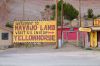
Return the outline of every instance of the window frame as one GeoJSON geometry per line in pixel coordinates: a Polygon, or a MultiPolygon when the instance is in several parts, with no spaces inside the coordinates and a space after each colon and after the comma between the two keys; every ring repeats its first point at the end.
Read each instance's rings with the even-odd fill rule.
{"type": "Polygon", "coordinates": [[[8,40],[9,38],[9,33],[3,33],[5,32],[1,33],[1,39],[4,40],[8,40]]]}

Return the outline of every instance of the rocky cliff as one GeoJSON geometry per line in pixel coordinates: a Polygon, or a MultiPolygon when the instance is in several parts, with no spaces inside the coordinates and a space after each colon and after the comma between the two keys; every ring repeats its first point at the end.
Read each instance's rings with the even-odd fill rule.
{"type": "MultiPolygon", "coordinates": [[[[41,11],[43,11],[45,7],[45,5],[55,3],[55,0],[0,0],[0,25],[1,23],[4,24],[8,21],[9,21],[9,20],[13,22],[15,20],[13,19],[20,20],[24,19],[29,20],[27,19],[31,20],[35,20],[40,19],[40,21],[42,16],[41,15],[41,11]]],[[[100,0],[81,0],[81,11],[82,15],[86,14],[87,10],[87,9],[92,8],[93,9],[95,14],[99,14],[100,10],[100,3],[99,5],[100,0]]],[[[79,0],[63,0],[67,2],[65,3],[70,3],[76,8],[79,10],[79,0]]]]}

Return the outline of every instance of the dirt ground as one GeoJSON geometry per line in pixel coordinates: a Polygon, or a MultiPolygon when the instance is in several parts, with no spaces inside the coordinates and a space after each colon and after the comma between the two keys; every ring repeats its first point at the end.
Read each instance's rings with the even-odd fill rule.
{"type": "Polygon", "coordinates": [[[40,45],[32,47],[20,47],[10,48],[2,50],[0,50],[0,53],[9,53],[7,54],[14,52],[15,53],[19,53],[17,54],[21,53],[19,54],[28,53],[42,53],[55,52],[70,52],[83,51],[83,49],[79,47],[69,44],[66,44],[61,47],[57,49],[55,49],[56,44],[55,46],[54,44],[52,45],[40,45]]]}

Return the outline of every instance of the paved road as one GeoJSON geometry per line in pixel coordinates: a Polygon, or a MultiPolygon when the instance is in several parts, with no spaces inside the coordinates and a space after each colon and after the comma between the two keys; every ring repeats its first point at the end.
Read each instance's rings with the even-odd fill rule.
{"type": "MultiPolygon", "coordinates": [[[[28,49],[22,48],[12,48],[14,49],[10,49],[3,52],[0,52],[0,66],[100,66],[100,52],[98,51],[82,50],[80,49],[76,51],[76,50],[71,51],[73,50],[66,51],[62,49],[54,50],[56,49],[50,49],[50,47],[48,51],[46,50],[47,48],[46,49],[40,48],[39,47],[37,51],[37,48],[32,48],[28,49]]],[[[64,49],[66,49],[65,47],[64,49]]]]}
{"type": "Polygon", "coordinates": [[[67,52],[69,53],[65,52],[58,52],[54,53],[38,53],[24,54],[9,54],[1,55],[0,58],[0,66],[100,66],[100,54],[98,54],[91,52],[67,52]]]}

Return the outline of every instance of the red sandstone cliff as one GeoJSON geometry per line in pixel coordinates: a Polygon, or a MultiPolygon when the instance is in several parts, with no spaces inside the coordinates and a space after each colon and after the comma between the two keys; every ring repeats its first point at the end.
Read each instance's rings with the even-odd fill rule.
{"type": "MultiPolygon", "coordinates": [[[[16,20],[20,19],[19,20],[24,18],[24,19],[34,20],[34,19],[38,20],[36,19],[41,19],[41,13],[40,12],[44,10],[45,6],[45,5],[55,3],[55,1],[53,0],[0,0],[0,25],[2,22],[3,26],[8,20],[13,21],[15,20],[13,19],[18,19],[16,20]],[[24,13],[24,17],[23,16],[24,13]]],[[[81,0],[81,7],[82,7],[81,11],[82,15],[86,14],[88,8],[92,8],[93,9],[95,14],[100,14],[99,11],[100,13],[100,3],[99,5],[100,1],[100,0],[81,0]]],[[[79,0],[63,0],[65,1],[72,4],[75,8],[79,9],[79,0]]]]}

